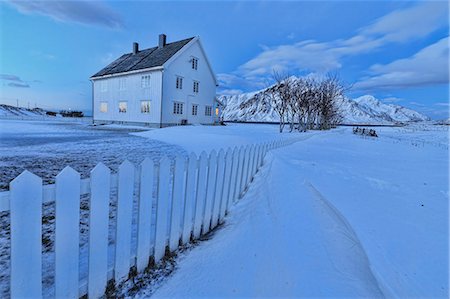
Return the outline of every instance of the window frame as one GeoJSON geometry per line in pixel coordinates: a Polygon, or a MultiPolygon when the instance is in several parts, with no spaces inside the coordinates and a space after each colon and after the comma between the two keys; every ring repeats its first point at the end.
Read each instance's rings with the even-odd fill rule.
{"type": "Polygon", "coordinates": [[[176,75],[176,89],[182,90],[183,88],[183,77],[181,76],[176,75]]]}
{"type": "Polygon", "coordinates": [[[103,92],[107,92],[108,90],[108,80],[101,80],[100,83],[100,91],[103,92]]]}
{"type": "Polygon", "coordinates": [[[100,113],[107,113],[108,111],[108,101],[100,101],[99,109],[100,113]],[[106,105],[105,106],[105,107],[102,106],[106,105]],[[107,109],[102,109],[105,108],[107,109]]]}
{"type": "Polygon", "coordinates": [[[142,75],[141,78],[141,88],[150,88],[151,82],[151,75],[142,75]]]}
{"type": "Polygon", "coordinates": [[[194,80],[193,81],[193,92],[195,93],[199,93],[199,83],[201,82],[194,80]]]}
{"type": "Polygon", "coordinates": [[[191,115],[193,116],[197,116],[198,114],[198,109],[199,105],[197,104],[192,104],[191,115]]]}
{"type": "Polygon", "coordinates": [[[198,70],[198,58],[193,56],[191,58],[191,69],[196,70],[198,70]]]}
{"type": "Polygon", "coordinates": [[[125,91],[126,89],[126,87],[127,81],[125,77],[121,78],[119,78],[119,91],[125,91]]]}
{"type": "Polygon", "coordinates": [[[205,108],[205,116],[212,116],[212,106],[208,105],[206,105],[205,108]]]}
{"type": "MultiPolygon", "coordinates": [[[[151,108],[151,100],[141,100],[140,103],[140,113],[143,114],[150,114],[151,108]],[[147,103],[148,107],[148,110],[147,111],[143,111],[143,104],[146,103],[147,103]]],[[[145,108],[144,110],[146,110],[145,108]]]]}
{"type": "Polygon", "coordinates": [[[128,101],[122,100],[118,102],[118,108],[119,114],[126,114],[128,110],[128,101]],[[122,111],[121,106],[121,104],[125,104],[125,108],[124,111],[122,111]]]}
{"type": "Polygon", "coordinates": [[[182,102],[177,101],[173,101],[173,109],[172,111],[174,115],[183,115],[184,103],[182,102]]]}

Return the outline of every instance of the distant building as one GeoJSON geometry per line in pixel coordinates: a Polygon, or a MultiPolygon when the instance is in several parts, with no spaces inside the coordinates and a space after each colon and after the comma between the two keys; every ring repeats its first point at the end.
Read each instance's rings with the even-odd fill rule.
{"type": "Polygon", "coordinates": [[[198,37],[194,37],[166,44],[166,35],[160,34],[158,46],[140,51],[137,43],[133,43],[133,52],[123,55],[91,77],[93,89],[93,118],[95,123],[117,123],[142,124],[159,127],[182,124],[211,124],[218,121],[219,115],[218,103],[216,99],[216,92],[217,80],[198,37]]]}

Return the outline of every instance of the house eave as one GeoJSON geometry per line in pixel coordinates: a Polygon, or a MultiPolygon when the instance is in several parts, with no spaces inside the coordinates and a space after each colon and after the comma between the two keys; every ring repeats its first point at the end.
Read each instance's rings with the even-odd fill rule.
{"type": "Polygon", "coordinates": [[[114,77],[124,76],[127,75],[139,73],[151,71],[156,71],[165,69],[164,68],[164,66],[158,66],[154,67],[136,70],[125,72],[111,74],[100,76],[91,77],[90,80],[95,81],[93,80],[104,79],[114,77]]]}

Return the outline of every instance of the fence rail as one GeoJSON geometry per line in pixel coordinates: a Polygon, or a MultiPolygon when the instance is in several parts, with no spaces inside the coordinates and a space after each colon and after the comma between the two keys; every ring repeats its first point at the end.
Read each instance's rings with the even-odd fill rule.
{"type": "Polygon", "coordinates": [[[117,284],[127,278],[131,267],[135,266],[138,272],[144,271],[152,260],[157,264],[164,256],[167,250],[174,252],[180,246],[209,232],[222,222],[229,209],[245,192],[263,163],[266,153],[272,149],[291,144],[299,139],[295,138],[231,149],[213,151],[208,155],[203,151],[198,157],[192,152],[187,158],[180,155],[173,160],[166,157],[157,162],[147,158],[137,167],[125,160],[120,166],[117,174],[112,174],[109,168],[100,162],[91,172],[90,178],[81,180],[79,173],[67,166],[57,175],[55,184],[42,186],[42,179],[28,171],[24,171],[10,183],[10,191],[0,193],[0,211],[9,211],[11,235],[10,272],[10,297],[43,297],[42,268],[42,203],[55,202],[55,277],[54,281],[55,297],[76,298],[87,294],[89,298],[98,298],[104,294],[108,282],[113,279],[117,284]],[[80,197],[89,193],[89,217],[88,268],[87,277],[80,279],[79,265],[80,253],[80,197]],[[110,221],[115,221],[115,251],[113,264],[108,263],[108,232],[110,221]],[[117,191],[117,210],[113,219],[108,214],[113,190],[117,191]],[[133,232],[133,218],[138,228],[133,232]],[[133,209],[133,202],[137,202],[137,209],[133,209]],[[134,236],[137,240],[134,245],[131,241],[134,236]]]}

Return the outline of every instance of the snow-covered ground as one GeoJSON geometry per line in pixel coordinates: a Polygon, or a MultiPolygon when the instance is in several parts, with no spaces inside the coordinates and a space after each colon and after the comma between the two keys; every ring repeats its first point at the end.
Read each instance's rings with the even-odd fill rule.
{"type": "MultiPolygon", "coordinates": [[[[179,258],[177,269],[154,293],[154,297],[184,298],[205,297],[351,297],[417,297],[448,298],[448,237],[449,188],[448,183],[448,127],[432,126],[417,126],[402,128],[377,128],[379,139],[353,135],[350,128],[339,128],[330,132],[310,133],[310,137],[291,146],[273,151],[266,159],[265,165],[244,197],[230,212],[224,227],[211,239],[179,258]]],[[[153,286],[139,292],[137,297],[148,296],[156,290],[153,286]]],[[[194,144],[201,141],[192,134],[190,141],[194,144]]],[[[182,141],[171,139],[173,143],[189,147],[182,141]]]]}
{"type": "Polygon", "coordinates": [[[10,181],[26,169],[42,177],[45,184],[52,183],[55,177],[65,166],[69,165],[82,174],[82,177],[88,177],[91,169],[99,162],[103,162],[114,171],[126,158],[137,165],[146,157],[158,159],[164,154],[172,157],[176,153],[186,153],[182,148],[156,140],[151,140],[131,135],[128,133],[147,130],[148,128],[111,125],[105,126],[92,126],[87,124],[52,121],[36,121],[0,120],[0,190],[6,190],[10,181]]]}
{"type": "MultiPolygon", "coordinates": [[[[79,124],[0,121],[1,143],[0,150],[2,181],[9,166],[31,167],[50,182],[56,173],[67,164],[86,174],[97,161],[103,161],[113,168],[126,157],[136,163],[149,154],[156,158],[165,153],[169,154],[207,151],[284,138],[299,137],[300,141],[290,146],[272,151],[244,197],[232,208],[224,224],[210,239],[179,255],[172,266],[174,272],[166,279],[158,277],[137,293],[136,298],[151,295],[158,297],[308,297],[448,297],[448,213],[449,209],[448,144],[448,127],[425,125],[391,128],[376,128],[379,138],[352,135],[351,128],[338,128],[327,132],[287,133],[279,134],[277,125],[234,124],[222,127],[202,126],[175,127],[141,132],[119,126],[91,127],[79,124]]],[[[3,219],[1,225],[0,294],[7,296],[8,262],[9,245],[5,246],[9,235],[9,226],[3,219]]],[[[54,218],[47,214],[44,218],[44,255],[45,283],[51,285],[52,238],[54,218]]],[[[82,251],[85,256],[87,236],[86,223],[82,222],[82,251]]],[[[82,220],[89,212],[82,202],[82,220]]],[[[110,245],[115,240],[110,232],[110,245]]],[[[120,294],[131,294],[125,289],[120,294]]]]}

